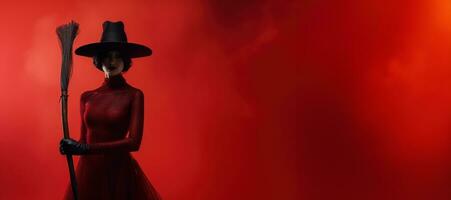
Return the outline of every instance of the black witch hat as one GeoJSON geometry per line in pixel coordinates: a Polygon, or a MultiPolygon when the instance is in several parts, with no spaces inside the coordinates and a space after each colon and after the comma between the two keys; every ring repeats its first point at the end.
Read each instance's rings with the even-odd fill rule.
{"type": "Polygon", "coordinates": [[[149,56],[152,54],[152,50],[144,45],[133,43],[128,43],[126,34],[124,30],[124,25],[122,21],[115,22],[105,21],[103,24],[103,31],[102,36],[100,42],[83,45],[76,49],[75,54],[82,56],[92,57],[98,55],[99,53],[103,53],[107,52],[111,50],[116,50],[126,54],[131,58],[135,58],[140,57],[149,56]]]}

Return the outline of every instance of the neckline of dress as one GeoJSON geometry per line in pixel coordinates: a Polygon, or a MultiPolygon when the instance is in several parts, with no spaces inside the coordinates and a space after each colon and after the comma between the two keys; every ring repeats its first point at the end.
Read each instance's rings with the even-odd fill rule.
{"type": "Polygon", "coordinates": [[[105,78],[103,83],[102,85],[103,87],[112,88],[120,88],[125,86],[126,85],[127,85],[125,78],[121,75],[123,74],[119,74],[119,75],[108,77],[110,78],[105,78]]]}

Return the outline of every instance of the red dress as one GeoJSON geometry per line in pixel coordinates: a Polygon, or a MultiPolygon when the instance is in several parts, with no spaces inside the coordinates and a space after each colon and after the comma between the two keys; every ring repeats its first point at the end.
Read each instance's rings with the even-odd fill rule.
{"type": "MultiPolygon", "coordinates": [[[[76,175],[78,183],[79,200],[160,200],[159,195],[149,181],[130,152],[138,150],[141,142],[143,131],[143,92],[127,84],[125,80],[121,75],[117,75],[105,80],[102,86],[94,90],[85,92],[81,95],[80,106],[82,121],[80,142],[89,144],[89,151],[87,155],[81,155],[76,170],[76,175]]],[[[64,197],[65,200],[73,200],[73,195],[72,190],[69,184],[64,197]]]]}

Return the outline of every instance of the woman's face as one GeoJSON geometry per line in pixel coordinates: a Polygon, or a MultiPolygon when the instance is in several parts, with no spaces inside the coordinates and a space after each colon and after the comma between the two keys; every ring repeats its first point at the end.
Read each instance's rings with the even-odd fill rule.
{"type": "Polygon", "coordinates": [[[102,70],[104,71],[106,79],[107,78],[120,74],[123,71],[124,67],[124,63],[122,58],[119,52],[117,51],[109,51],[102,60],[102,70]]]}

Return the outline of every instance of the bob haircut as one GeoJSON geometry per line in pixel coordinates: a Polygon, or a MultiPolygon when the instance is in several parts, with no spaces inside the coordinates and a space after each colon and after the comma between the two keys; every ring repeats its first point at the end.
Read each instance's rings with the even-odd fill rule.
{"type": "MultiPolygon", "coordinates": [[[[93,57],[93,63],[98,70],[103,71],[102,68],[102,60],[104,59],[108,52],[101,52],[94,56],[93,57]]],[[[119,51],[119,55],[122,59],[124,64],[124,67],[123,72],[127,72],[131,66],[132,65],[132,61],[130,57],[126,54],[123,54],[125,53],[119,51]]]]}

